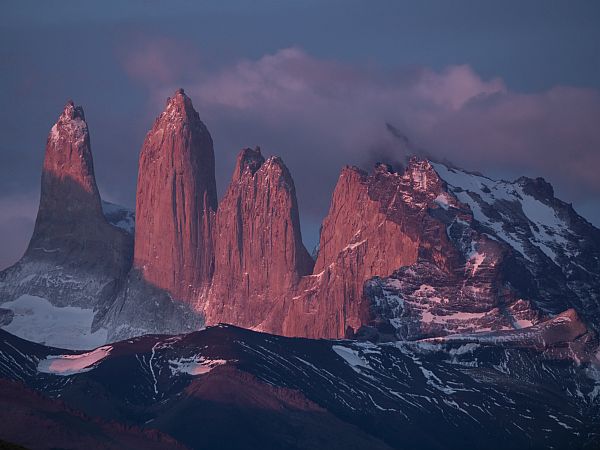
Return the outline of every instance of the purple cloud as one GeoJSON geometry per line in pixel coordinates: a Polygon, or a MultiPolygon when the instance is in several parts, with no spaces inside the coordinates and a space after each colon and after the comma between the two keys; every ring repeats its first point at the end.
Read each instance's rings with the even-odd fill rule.
{"type": "Polygon", "coordinates": [[[597,90],[557,86],[543,92],[526,94],[511,91],[500,78],[484,80],[467,65],[450,66],[438,72],[427,68],[410,68],[388,71],[371,67],[363,68],[315,58],[296,48],[288,48],[255,60],[243,60],[217,71],[199,73],[196,83],[187,89],[206,119],[231,136],[216,134],[216,140],[241,144],[265,143],[268,151],[281,154],[293,169],[303,209],[314,216],[324,213],[329,201],[328,188],[333,184],[342,164],[369,161],[371,153],[398,160],[405,149],[396,137],[386,131],[385,124],[389,123],[409,137],[415,148],[423,148],[438,158],[445,158],[459,165],[497,175],[516,176],[524,174],[547,177],[567,199],[585,201],[600,194],[600,178],[594,173],[600,162],[600,128],[596,125],[600,114],[600,94],[597,90]],[[244,136],[252,142],[244,141],[238,136],[244,136]]]}

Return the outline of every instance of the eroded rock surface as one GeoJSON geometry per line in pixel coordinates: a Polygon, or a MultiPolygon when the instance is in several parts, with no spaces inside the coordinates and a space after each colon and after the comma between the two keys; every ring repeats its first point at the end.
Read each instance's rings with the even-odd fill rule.
{"type": "Polygon", "coordinates": [[[263,328],[280,327],[285,315],[284,301],[296,288],[301,277],[310,273],[314,263],[302,243],[297,202],[294,184],[288,169],[279,157],[270,157],[266,161],[258,149],[243,149],[238,157],[233,177],[226,193],[219,205],[215,237],[215,271],[211,289],[205,311],[208,323],[226,322],[248,327],[263,328]]]}
{"type": "Polygon", "coordinates": [[[181,89],[168,101],[165,109],[156,120],[146,137],[140,155],[136,202],[136,220],[134,266],[148,283],[167,291],[176,299],[192,302],[200,290],[208,286],[212,277],[214,256],[212,234],[217,203],[213,143],[210,134],[194,109],[191,101],[181,89]]]}

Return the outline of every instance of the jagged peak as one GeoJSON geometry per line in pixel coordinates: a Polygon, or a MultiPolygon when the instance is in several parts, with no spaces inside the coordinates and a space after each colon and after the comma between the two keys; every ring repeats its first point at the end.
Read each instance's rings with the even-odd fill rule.
{"type": "Polygon", "coordinates": [[[72,100],[68,100],[63,109],[63,110],[58,119],[51,129],[49,136],[49,141],[55,144],[61,139],[71,141],[74,143],[84,140],[88,135],[88,129],[83,108],[80,106],[76,106],[72,100]]]}
{"type": "Polygon", "coordinates": [[[166,108],[173,107],[186,107],[192,105],[191,99],[187,96],[182,88],[177,89],[172,97],[168,97],[166,103],[166,108]]]}
{"type": "Polygon", "coordinates": [[[436,171],[434,167],[428,159],[413,156],[409,161],[403,177],[409,181],[415,190],[422,191],[428,191],[439,190],[439,186],[442,181],[439,175],[436,171]]]}
{"type": "Polygon", "coordinates": [[[418,171],[422,172],[425,171],[429,172],[434,170],[431,159],[420,157],[422,156],[413,155],[409,160],[406,170],[406,172],[411,172],[418,171]]]}
{"type": "Polygon", "coordinates": [[[295,191],[294,183],[290,172],[280,156],[273,155],[266,160],[260,169],[262,176],[265,180],[273,179],[277,180],[279,186],[284,186],[289,191],[295,191]]]}
{"type": "Polygon", "coordinates": [[[73,100],[68,100],[64,108],[59,120],[61,119],[70,120],[75,120],[80,119],[85,121],[85,116],[83,108],[80,106],[75,106],[73,100]]]}
{"type": "Polygon", "coordinates": [[[377,180],[383,177],[393,179],[400,181],[403,179],[408,183],[413,184],[417,189],[422,190],[427,189],[433,180],[437,184],[440,178],[430,160],[419,156],[412,156],[402,172],[395,171],[392,165],[384,162],[376,162],[372,170],[368,173],[358,167],[352,166],[345,166],[342,170],[341,176],[358,176],[360,181],[377,180]]]}
{"type": "Polygon", "coordinates": [[[246,148],[242,149],[238,155],[234,175],[235,179],[240,179],[247,170],[253,175],[256,173],[265,161],[265,159],[261,153],[260,147],[256,146],[254,149],[250,148],[246,148]]]}
{"type": "Polygon", "coordinates": [[[186,125],[195,127],[199,127],[203,130],[206,130],[205,125],[201,122],[199,114],[194,107],[191,99],[187,96],[182,88],[178,88],[172,97],[168,97],[166,103],[164,111],[157,117],[154,127],[154,131],[161,129],[178,129],[186,125]]]}
{"type": "Polygon", "coordinates": [[[527,194],[539,200],[549,200],[554,199],[554,190],[552,184],[547,181],[542,177],[533,178],[524,176],[511,180],[492,178],[478,171],[474,171],[462,168],[447,161],[443,162],[431,161],[430,164],[441,179],[450,184],[456,187],[465,188],[465,186],[461,186],[454,178],[463,177],[468,177],[487,187],[496,186],[512,186],[514,188],[520,187],[527,194]]]}
{"type": "Polygon", "coordinates": [[[259,146],[253,148],[243,148],[238,155],[236,163],[236,167],[234,172],[233,181],[237,181],[243,178],[246,173],[253,177],[257,176],[266,179],[273,175],[281,179],[289,186],[293,186],[293,181],[289,170],[280,156],[275,155],[269,156],[266,160],[262,154],[259,146]]]}
{"type": "Polygon", "coordinates": [[[284,163],[282,158],[276,155],[273,155],[268,158],[267,159],[264,164],[268,169],[272,168],[276,169],[287,170],[287,168],[284,163]]]}

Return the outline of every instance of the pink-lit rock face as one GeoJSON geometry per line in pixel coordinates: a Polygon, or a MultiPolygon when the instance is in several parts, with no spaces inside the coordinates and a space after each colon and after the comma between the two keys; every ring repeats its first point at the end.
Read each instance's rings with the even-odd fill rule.
{"type": "Polygon", "coordinates": [[[57,264],[78,269],[91,269],[102,266],[112,276],[121,276],[128,270],[131,259],[128,249],[131,245],[130,238],[125,232],[110,225],[103,215],[100,198],[95,178],[88,128],[82,108],[69,101],[66,105],[56,124],[52,128],[48,137],[42,173],[40,203],[34,232],[25,256],[44,259],[51,258],[57,264]]]}
{"type": "Polygon", "coordinates": [[[294,183],[288,170],[279,157],[272,157],[265,160],[258,149],[243,149],[238,157],[232,180],[225,195],[220,203],[217,215],[215,237],[215,270],[212,286],[205,311],[208,323],[227,322],[242,326],[272,329],[270,323],[282,324],[285,305],[282,300],[295,290],[301,276],[309,274],[312,269],[313,261],[302,243],[294,183]]]}
{"type": "MultiPolygon", "coordinates": [[[[597,323],[600,231],[576,214],[571,206],[555,198],[551,186],[542,179],[497,180],[420,158],[411,158],[405,170],[396,173],[386,164],[378,164],[370,174],[351,166],[342,170],[322,227],[317,261],[312,260],[302,242],[295,187],[291,175],[279,157],[264,158],[259,149],[245,149],[239,155],[231,182],[217,209],[214,156],[211,136],[183,91],[178,90],[146,137],[140,156],[136,211],[134,264],[131,268],[133,218],[114,206],[102,205],[95,181],[88,129],[82,109],[69,102],[49,135],[43,171],[40,207],[33,236],[23,260],[0,274],[0,301],[11,304],[25,294],[46,299],[54,306],[76,306],[88,310],[94,319],[88,334],[103,333],[112,341],[147,333],[179,333],[222,322],[282,335],[318,338],[365,337],[369,339],[420,339],[475,332],[503,332],[531,327],[572,307],[587,325],[597,323]]],[[[12,324],[15,312],[6,310],[1,321],[12,324]]]]}
{"type": "Polygon", "coordinates": [[[330,211],[323,224],[319,252],[313,275],[303,278],[290,302],[281,331],[284,335],[337,338],[360,333],[377,334],[383,339],[418,338],[479,330],[512,329],[536,323],[541,317],[508,286],[502,272],[503,263],[509,251],[495,241],[475,231],[472,227],[473,218],[470,210],[447,191],[446,185],[429,162],[414,158],[403,173],[393,173],[387,165],[379,164],[370,175],[355,168],[344,168],[334,192],[330,211]]]}
{"type": "Polygon", "coordinates": [[[474,230],[472,212],[447,191],[446,185],[428,161],[413,158],[404,172],[397,173],[380,163],[370,175],[352,166],[343,169],[333,195],[330,211],[323,223],[318,258],[311,274],[312,262],[301,241],[294,185],[289,173],[279,158],[264,159],[259,150],[246,149],[240,153],[230,186],[219,206],[215,230],[215,271],[209,295],[200,297],[199,303],[208,324],[224,322],[278,334],[316,338],[338,338],[359,333],[378,333],[381,339],[419,338],[480,330],[507,330],[533,325],[543,317],[506,284],[502,268],[509,251],[499,243],[474,230]]]}
{"type": "MultiPolygon", "coordinates": [[[[66,105],[57,122],[52,128],[48,137],[43,169],[42,201],[49,199],[53,193],[53,187],[67,180],[76,181],[83,191],[87,192],[95,197],[99,197],[94,175],[89,133],[83,109],[79,106],[75,106],[70,100],[66,105]]],[[[98,210],[100,201],[89,201],[84,204],[76,206],[80,208],[87,207],[98,210]]]]}
{"type": "Polygon", "coordinates": [[[178,90],[173,98],[168,99],[165,111],[158,117],[147,135],[140,154],[136,204],[136,219],[134,265],[147,282],[169,292],[175,298],[192,302],[198,292],[209,285],[213,271],[213,247],[212,232],[217,204],[213,145],[211,136],[183,90],[178,90]]]}
{"type": "Polygon", "coordinates": [[[368,311],[362,300],[364,282],[374,276],[387,276],[400,267],[416,263],[422,236],[421,231],[426,215],[427,206],[435,197],[441,186],[440,180],[430,168],[426,167],[408,171],[402,175],[391,172],[387,166],[379,164],[371,175],[353,167],[343,168],[333,195],[330,211],[324,221],[321,233],[319,252],[313,275],[304,279],[300,291],[291,304],[291,312],[287,315],[283,328],[285,334],[315,337],[343,337],[349,329],[356,331],[367,319],[368,311]]]}

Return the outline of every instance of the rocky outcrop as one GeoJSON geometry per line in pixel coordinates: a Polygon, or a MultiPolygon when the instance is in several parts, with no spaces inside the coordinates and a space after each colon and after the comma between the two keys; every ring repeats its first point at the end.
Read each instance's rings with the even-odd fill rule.
{"type": "MultiPolygon", "coordinates": [[[[536,286],[545,260],[534,236],[519,245],[500,229],[478,216],[481,210],[494,211],[487,207],[469,203],[486,195],[487,186],[477,195],[449,183],[459,184],[450,174],[466,177],[465,187],[473,187],[470,177],[479,177],[417,158],[410,161],[405,171],[398,174],[385,164],[378,164],[370,175],[352,166],[343,169],[333,195],[331,207],[322,227],[318,257],[311,274],[312,261],[302,244],[294,185],[288,170],[277,156],[265,160],[258,149],[245,149],[239,155],[230,186],[222,200],[214,224],[214,270],[209,289],[200,291],[196,301],[172,306],[172,299],[150,284],[142,270],[133,275],[115,305],[120,322],[117,328],[127,331],[114,337],[124,337],[141,332],[144,327],[155,332],[193,329],[201,324],[200,315],[207,325],[223,322],[283,335],[318,338],[363,337],[376,340],[421,339],[462,333],[511,331],[531,327],[575,304],[560,298],[546,299],[544,287],[536,286]],[[160,306],[147,318],[155,303],[145,299],[155,299],[160,306]],[[554,305],[555,311],[547,310],[546,304],[554,305]],[[144,315],[137,311],[143,305],[144,315]]],[[[523,206],[506,200],[508,194],[503,194],[503,202],[495,206],[524,227],[528,222],[519,219],[523,206]]],[[[548,189],[538,180],[531,185],[520,179],[515,186],[523,191],[518,198],[526,202],[526,191],[547,193],[541,201],[549,202],[548,189]]],[[[555,248],[555,252],[570,251],[568,247],[555,248]]],[[[578,306],[577,311],[585,318],[587,313],[578,306]]]]}
{"type": "Polygon", "coordinates": [[[173,97],[168,99],[165,111],[158,117],[146,137],[140,154],[136,204],[136,218],[134,267],[148,283],[167,291],[176,299],[192,302],[200,291],[208,286],[212,277],[214,256],[212,238],[212,231],[217,203],[213,143],[210,134],[194,109],[191,101],[180,88],[173,97]]]}
{"type": "Polygon", "coordinates": [[[500,270],[507,252],[501,245],[475,231],[472,226],[473,219],[468,207],[457,201],[446,189],[446,184],[428,161],[413,158],[404,173],[394,173],[389,166],[380,163],[370,175],[355,168],[344,168],[333,195],[331,208],[323,224],[319,252],[313,275],[302,280],[299,291],[293,298],[290,312],[285,316],[283,334],[313,337],[340,337],[374,333],[384,339],[414,339],[476,329],[485,330],[511,328],[533,323],[539,318],[530,305],[508,286],[500,270]]]}
{"type": "MultiPolygon", "coordinates": [[[[597,329],[599,310],[597,295],[599,278],[591,275],[598,272],[598,231],[574,212],[570,206],[554,198],[551,186],[543,180],[522,178],[514,182],[498,181],[441,164],[412,159],[406,172],[422,173],[425,178],[440,180],[426,189],[430,194],[421,221],[414,222],[414,212],[407,215],[405,219],[417,225],[420,238],[417,261],[399,268],[390,275],[373,277],[364,283],[362,324],[358,335],[381,339],[416,339],[472,332],[504,332],[529,328],[572,307],[592,329],[597,329]]],[[[414,195],[405,191],[400,197],[412,204],[421,203],[414,195]]]]}
{"type": "Polygon", "coordinates": [[[284,302],[295,289],[301,277],[312,272],[313,262],[302,242],[295,188],[290,173],[279,157],[271,157],[265,161],[259,149],[243,149],[238,157],[232,180],[225,195],[220,203],[216,221],[215,244],[215,273],[205,309],[207,323],[227,322],[247,327],[272,329],[280,327],[284,317],[284,302]]]}
{"type": "Polygon", "coordinates": [[[67,342],[75,348],[87,348],[104,343],[107,335],[102,322],[120,289],[130,267],[133,255],[133,235],[118,226],[113,225],[104,214],[96,183],[88,128],[82,108],[69,101],[48,136],[43,167],[39,209],[32,238],[23,257],[13,266],[0,273],[0,303],[4,309],[2,326],[21,336],[51,345],[63,345],[67,342]]]}
{"type": "Polygon", "coordinates": [[[330,210],[322,225],[318,255],[313,275],[304,279],[284,323],[284,333],[290,335],[305,335],[311,337],[341,337],[358,329],[366,320],[366,311],[362,303],[363,282],[376,275],[386,276],[401,266],[413,264],[417,259],[420,239],[419,226],[424,214],[422,205],[428,190],[420,190],[418,194],[420,203],[406,202],[402,195],[411,180],[400,177],[384,164],[379,164],[371,175],[351,166],[343,169],[333,194],[330,210]]]}
{"type": "Polygon", "coordinates": [[[147,334],[177,334],[195,331],[201,329],[204,324],[204,318],[201,312],[188,302],[174,299],[170,293],[149,283],[138,269],[132,268],[125,280],[110,308],[104,316],[101,324],[107,331],[107,342],[113,342],[147,334]]]}
{"type": "MultiPolygon", "coordinates": [[[[44,308],[69,306],[89,310],[95,319],[91,331],[96,332],[99,326],[98,321],[107,311],[131,265],[133,246],[133,235],[109,223],[103,213],[100,197],[95,179],[89,132],[82,108],[68,102],[48,137],[42,173],[40,203],[33,234],[26,252],[20,261],[0,274],[0,303],[9,304],[22,315],[20,300],[22,296],[27,296],[27,310],[33,322],[37,313],[54,317],[44,308]],[[39,299],[40,311],[31,308],[31,297],[39,299]]],[[[44,340],[52,338],[52,334],[57,332],[52,322],[47,324],[36,333],[44,340]]]]}
{"type": "Polygon", "coordinates": [[[284,334],[314,337],[343,337],[349,328],[356,330],[364,321],[361,303],[363,282],[375,275],[388,275],[399,267],[416,262],[419,238],[418,233],[406,230],[402,222],[402,215],[391,203],[398,180],[383,164],[370,176],[356,168],[348,167],[343,170],[334,191],[330,210],[322,225],[318,255],[313,275],[303,280],[302,286],[291,304],[291,313],[287,315],[284,325],[284,334]]]}
{"type": "MultiPolygon", "coordinates": [[[[587,325],[598,331],[600,320],[600,231],[575,212],[572,206],[554,197],[552,186],[541,178],[533,179],[523,177],[514,181],[494,180],[478,174],[440,164],[433,163],[435,170],[447,183],[447,193],[471,211],[473,219],[471,227],[480,233],[489,236],[505,249],[506,255],[499,269],[501,275],[519,295],[528,299],[541,313],[553,316],[573,307],[587,325]]],[[[452,214],[455,208],[449,207],[447,212],[452,214]]]]}
{"type": "Polygon", "coordinates": [[[428,342],[436,343],[469,344],[500,345],[506,348],[531,348],[544,353],[547,358],[577,361],[579,363],[597,360],[595,354],[598,349],[598,335],[588,328],[574,309],[570,308],[554,317],[532,326],[511,330],[500,330],[489,332],[482,332],[454,334],[442,337],[427,339],[428,342]]]}

